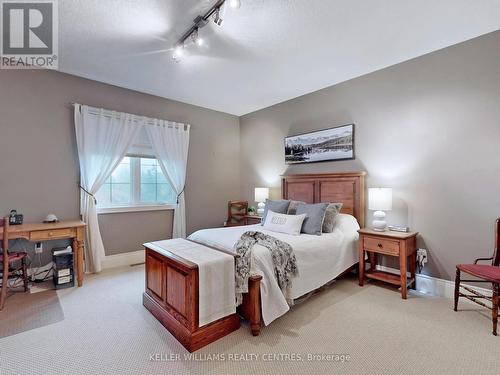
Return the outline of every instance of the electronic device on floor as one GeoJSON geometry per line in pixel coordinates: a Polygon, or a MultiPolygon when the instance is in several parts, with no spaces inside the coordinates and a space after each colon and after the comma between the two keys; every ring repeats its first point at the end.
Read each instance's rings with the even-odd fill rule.
{"type": "Polygon", "coordinates": [[[59,289],[66,288],[74,286],[74,259],[72,250],[70,246],[66,247],[52,249],[53,256],[54,268],[54,272],[53,277],[55,289],[59,289]]]}

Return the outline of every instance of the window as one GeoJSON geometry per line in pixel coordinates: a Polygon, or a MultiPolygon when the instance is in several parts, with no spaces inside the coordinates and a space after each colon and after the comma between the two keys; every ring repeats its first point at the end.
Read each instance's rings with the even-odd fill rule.
{"type": "Polygon", "coordinates": [[[127,156],[121,162],[99,190],[96,196],[99,208],[126,207],[149,206],[154,205],[175,204],[177,200],[177,196],[166,179],[156,159],[152,158],[127,156]]]}

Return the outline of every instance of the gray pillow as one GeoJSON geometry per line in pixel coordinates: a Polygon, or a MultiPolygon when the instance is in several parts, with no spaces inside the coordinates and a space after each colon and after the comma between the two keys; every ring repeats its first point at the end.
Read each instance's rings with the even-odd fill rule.
{"type": "Polygon", "coordinates": [[[268,210],[270,210],[276,213],[285,214],[287,214],[287,212],[290,202],[290,200],[272,200],[266,199],[266,201],[263,215],[261,223],[261,225],[263,225],[266,219],[267,214],[268,210]]]}
{"type": "Polygon", "coordinates": [[[306,204],[302,203],[297,205],[296,215],[305,214],[307,215],[303,223],[301,232],[308,234],[321,235],[322,231],[323,223],[325,216],[326,210],[329,204],[330,203],[306,204]]]}
{"type": "Polygon", "coordinates": [[[295,215],[298,204],[302,203],[306,203],[305,202],[292,200],[291,199],[287,214],[290,215],[295,215]]]}
{"type": "Polygon", "coordinates": [[[329,233],[333,232],[333,230],[337,216],[340,212],[343,204],[341,203],[330,203],[327,208],[325,214],[322,231],[325,233],[329,233]]]}

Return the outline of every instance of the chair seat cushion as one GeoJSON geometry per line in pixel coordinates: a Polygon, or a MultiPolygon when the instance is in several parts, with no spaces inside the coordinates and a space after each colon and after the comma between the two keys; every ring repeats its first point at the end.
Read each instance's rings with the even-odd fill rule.
{"type": "MultiPolygon", "coordinates": [[[[12,253],[9,253],[9,257],[8,258],[9,262],[21,260],[28,255],[24,252],[16,252],[12,253]]],[[[0,254],[0,262],[3,262],[3,254],[0,254]]]]}
{"type": "Polygon", "coordinates": [[[497,283],[500,283],[500,267],[489,265],[465,264],[460,264],[456,266],[460,270],[467,273],[485,280],[497,283]]]}

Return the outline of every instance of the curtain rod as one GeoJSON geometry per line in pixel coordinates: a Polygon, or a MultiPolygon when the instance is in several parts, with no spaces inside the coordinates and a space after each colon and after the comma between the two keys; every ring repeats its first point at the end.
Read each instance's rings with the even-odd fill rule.
{"type": "MultiPolygon", "coordinates": [[[[183,126],[185,130],[190,130],[190,124],[179,123],[174,121],[158,119],[128,113],[109,109],[103,109],[105,118],[106,117],[112,118],[112,114],[109,112],[125,113],[134,117],[133,122],[137,123],[139,122],[137,118],[141,118],[146,119],[144,123],[148,125],[152,125],[161,126],[160,124],[156,124],[153,120],[158,120],[172,123],[174,124],[168,124],[168,127],[179,127],[183,126]]],[[[99,108],[86,105],[89,109],[89,113],[93,115],[98,115],[101,113],[97,111],[101,108],[99,108]]],[[[77,105],[84,105],[77,103],[71,102],[70,104],[73,108],[77,105]]],[[[113,118],[119,118],[117,115],[113,118]]]]}

